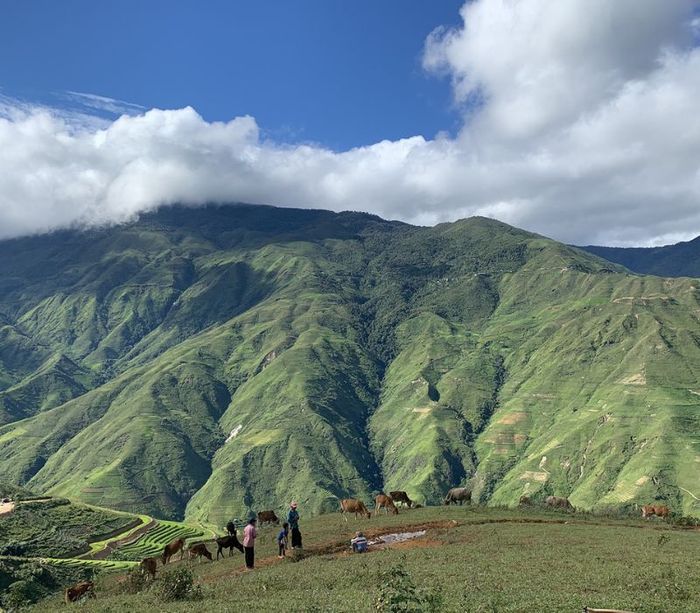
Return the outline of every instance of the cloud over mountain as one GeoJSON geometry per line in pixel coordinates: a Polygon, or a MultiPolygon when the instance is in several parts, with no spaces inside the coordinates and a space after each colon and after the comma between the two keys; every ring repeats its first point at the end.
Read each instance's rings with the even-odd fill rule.
{"type": "MultiPolygon", "coordinates": [[[[315,145],[289,145],[263,139],[253,117],[239,117],[225,123],[204,121],[193,109],[152,110],[104,124],[0,99],[0,238],[76,225],[118,222],[164,204],[238,201],[367,211],[424,225],[474,214],[490,216],[567,241],[582,243],[633,244],[670,242],[700,234],[700,117],[695,110],[700,96],[700,49],[696,48],[698,2],[688,0],[616,1],[477,0],[462,7],[463,26],[453,30],[438,30],[427,39],[423,66],[452,79],[455,102],[464,111],[464,125],[456,138],[419,136],[338,152],[315,145]]],[[[87,97],[104,109],[109,99],[87,97]]]]}

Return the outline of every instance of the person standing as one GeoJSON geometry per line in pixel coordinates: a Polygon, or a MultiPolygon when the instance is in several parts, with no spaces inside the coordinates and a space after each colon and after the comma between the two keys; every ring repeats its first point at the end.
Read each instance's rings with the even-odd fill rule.
{"type": "Polygon", "coordinates": [[[244,530],[244,537],[243,542],[245,561],[246,568],[250,570],[254,569],[254,550],[255,540],[257,536],[256,525],[256,518],[250,518],[244,530]]]}
{"type": "Polygon", "coordinates": [[[277,537],[278,549],[278,556],[280,559],[284,559],[286,554],[286,549],[288,548],[288,544],[289,524],[286,522],[284,522],[281,530],[277,537]]]}
{"type": "Polygon", "coordinates": [[[299,514],[297,510],[297,504],[294,500],[290,505],[290,509],[287,516],[287,522],[291,529],[291,533],[292,537],[291,541],[292,549],[302,548],[302,536],[298,526],[299,518],[299,514]]]}

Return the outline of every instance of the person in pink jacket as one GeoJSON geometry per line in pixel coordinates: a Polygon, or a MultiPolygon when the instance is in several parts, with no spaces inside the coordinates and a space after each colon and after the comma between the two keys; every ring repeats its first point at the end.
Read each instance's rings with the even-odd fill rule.
{"type": "Polygon", "coordinates": [[[251,518],[244,529],[243,536],[244,534],[243,543],[246,568],[250,570],[254,568],[254,550],[255,540],[257,536],[256,525],[256,518],[251,518]]]}

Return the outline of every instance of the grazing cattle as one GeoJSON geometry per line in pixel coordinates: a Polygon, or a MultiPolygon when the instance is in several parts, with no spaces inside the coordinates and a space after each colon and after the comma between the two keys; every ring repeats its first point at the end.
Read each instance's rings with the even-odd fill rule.
{"type": "Polygon", "coordinates": [[[185,542],[183,538],[179,538],[172,541],[164,546],[163,552],[161,557],[163,565],[167,564],[172,556],[180,550],[180,560],[182,560],[184,553],[184,546],[185,542]]]}
{"type": "Polygon", "coordinates": [[[545,501],[546,505],[555,508],[563,509],[571,511],[575,511],[575,508],[571,504],[568,498],[564,497],[552,496],[548,496],[545,501]]]}
{"type": "Polygon", "coordinates": [[[217,550],[217,561],[220,554],[223,558],[223,549],[229,548],[229,556],[233,555],[232,554],[233,548],[238,549],[242,554],[244,551],[242,544],[238,541],[237,537],[235,534],[222,537],[216,538],[217,550]]]}
{"type": "Polygon", "coordinates": [[[274,511],[270,510],[266,511],[261,511],[257,513],[257,518],[259,526],[265,524],[263,523],[279,524],[279,520],[274,511]]]}
{"type": "Polygon", "coordinates": [[[389,495],[395,503],[400,503],[403,505],[407,505],[410,509],[413,505],[413,501],[410,499],[405,491],[390,491],[389,495]]]}
{"type": "Polygon", "coordinates": [[[381,508],[385,508],[385,512],[387,515],[390,508],[394,515],[398,515],[398,509],[395,505],[392,498],[390,496],[383,494],[378,494],[375,499],[375,514],[378,514],[381,508]]]}
{"type": "Polygon", "coordinates": [[[371,514],[366,507],[363,502],[356,499],[344,499],[340,501],[341,512],[346,522],[347,520],[346,513],[354,513],[357,520],[358,514],[365,515],[367,519],[371,518],[371,514]]]}
{"type": "Polygon", "coordinates": [[[530,497],[526,495],[522,495],[519,499],[519,505],[523,506],[530,505],[531,503],[530,497]]]}
{"type": "Polygon", "coordinates": [[[655,515],[662,518],[668,518],[670,513],[669,508],[665,505],[642,505],[642,518],[648,518],[655,515]]]}
{"type": "Polygon", "coordinates": [[[155,579],[157,567],[157,558],[153,557],[147,557],[140,562],[140,566],[144,572],[148,575],[153,579],[155,579]]]}
{"type": "Polygon", "coordinates": [[[470,488],[462,487],[454,488],[449,490],[444,500],[444,504],[447,505],[459,502],[460,506],[465,502],[471,502],[472,492],[470,488]]]}
{"type": "Polygon", "coordinates": [[[198,557],[200,558],[200,562],[202,557],[206,558],[210,561],[212,561],[212,556],[206,547],[205,543],[196,543],[189,547],[188,551],[189,553],[189,558],[192,559],[198,557]]]}
{"type": "Polygon", "coordinates": [[[94,597],[94,583],[91,581],[84,581],[66,589],[65,592],[65,600],[66,604],[78,601],[84,597],[94,597]]]}

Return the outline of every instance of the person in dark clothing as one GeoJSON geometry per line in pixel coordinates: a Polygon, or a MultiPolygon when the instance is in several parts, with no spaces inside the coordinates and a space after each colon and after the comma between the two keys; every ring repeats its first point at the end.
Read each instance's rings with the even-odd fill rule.
{"type": "Polygon", "coordinates": [[[237,530],[235,524],[233,520],[231,520],[226,524],[226,529],[229,535],[232,536],[237,536],[237,530]]]}
{"type": "Polygon", "coordinates": [[[289,523],[285,522],[282,527],[282,529],[278,535],[277,539],[278,547],[278,557],[281,559],[285,558],[286,552],[288,545],[289,523]]]}
{"type": "Polygon", "coordinates": [[[287,522],[291,528],[292,542],[292,549],[302,548],[302,536],[298,526],[299,518],[299,514],[297,510],[297,503],[293,501],[290,505],[290,509],[287,516],[287,522]]]}
{"type": "Polygon", "coordinates": [[[246,569],[251,570],[254,568],[254,546],[257,535],[256,526],[256,518],[250,518],[244,530],[244,536],[243,543],[245,559],[246,569]]]}

